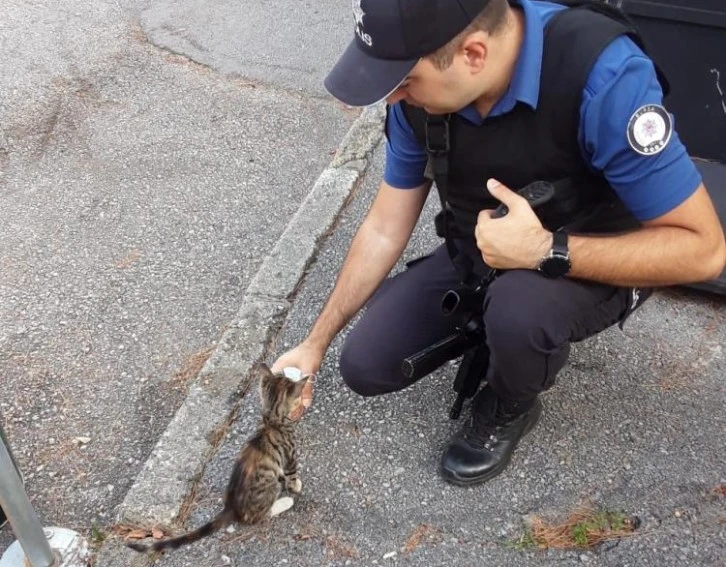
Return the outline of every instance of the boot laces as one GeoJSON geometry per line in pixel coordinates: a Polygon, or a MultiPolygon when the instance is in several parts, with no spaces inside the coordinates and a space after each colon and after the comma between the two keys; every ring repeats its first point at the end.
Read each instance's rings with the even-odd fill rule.
{"type": "Polygon", "coordinates": [[[472,412],[463,436],[473,447],[482,448],[492,451],[499,440],[497,435],[503,426],[517,416],[508,412],[502,403],[497,403],[497,400],[487,400],[477,408],[472,408],[472,412]]]}

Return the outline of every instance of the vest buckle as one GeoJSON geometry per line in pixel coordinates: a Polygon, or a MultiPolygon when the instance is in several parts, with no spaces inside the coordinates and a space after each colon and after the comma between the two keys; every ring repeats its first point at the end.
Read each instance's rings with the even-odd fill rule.
{"type": "Polygon", "coordinates": [[[450,149],[450,133],[449,129],[448,114],[445,118],[440,116],[433,117],[428,114],[425,126],[426,148],[430,155],[437,156],[441,156],[447,154],[450,149]]]}

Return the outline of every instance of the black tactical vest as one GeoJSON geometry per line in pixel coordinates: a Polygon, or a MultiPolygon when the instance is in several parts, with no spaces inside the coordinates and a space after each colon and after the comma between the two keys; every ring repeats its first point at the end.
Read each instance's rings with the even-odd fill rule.
{"type": "MultiPolygon", "coordinates": [[[[487,193],[485,185],[488,178],[495,178],[515,191],[536,180],[555,182],[558,195],[553,202],[536,211],[544,226],[553,231],[578,221],[578,231],[594,233],[625,230],[638,226],[637,220],[628,212],[600,173],[592,170],[583,159],[578,142],[581,96],[592,66],[605,47],[618,36],[626,34],[645,50],[642,40],[633,26],[619,10],[599,2],[560,2],[572,6],[555,14],[545,27],[539,99],[537,110],[519,102],[508,114],[489,118],[479,127],[454,114],[449,116],[450,142],[447,201],[453,213],[453,223],[448,232],[456,238],[472,239],[478,211],[487,208],[495,208],[500,204],[487,193]]],[[[426,111],[402,102],[402,110],[420,142],[426,147],[426,111]]],[[[659,78],[664,90],[668,92],[668,84],[658,68],[659,78]]]]}

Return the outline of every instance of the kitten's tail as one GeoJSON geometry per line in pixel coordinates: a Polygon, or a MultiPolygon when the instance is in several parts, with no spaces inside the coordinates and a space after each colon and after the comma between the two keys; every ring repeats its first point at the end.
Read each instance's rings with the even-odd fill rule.
{"type": "Polygon", "coordinates": [[[229,509],[225,509],[211,521],[192,531],[177,537],[165,540],[158,541],[152,544],[126,543],[126,546],[139,552],[160,552],[169,549],[175,549],[206,537],[217,531],[226,527],[235,520],[235,514],[233,510],[229,509]]]}

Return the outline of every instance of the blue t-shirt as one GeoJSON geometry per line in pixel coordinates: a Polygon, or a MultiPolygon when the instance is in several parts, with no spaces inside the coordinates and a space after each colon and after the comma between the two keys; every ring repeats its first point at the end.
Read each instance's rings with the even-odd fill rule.
{"type": "MultiPolygon", "coordinates": [[[[599,57],[592,69],[584,90],[580,113],[579,143],[585,160],[594,170],[602,173],[635,217],[642,221],[650,220],[670,211],[691,195],[701,183],[701,176],[674,129],[664,150],[652,155],[643,155],[632,148],[627,137],[628,125],[636,111],[647,104],[662,105],[663,94],[652,63],[630,38],[622,36],[612,42],[599,57]]],[[[538,100],[545,25],[558,10],[565,9],[562,5],[536,0],[518,0],[525,13],[525,38],[509,89],[491,110],[489,116],[507,114],[519,101],[536,109],[538,100]]],[[[418,142],[398,103],[390,108],[384,179],[391,186],[403,189],[419,186],[425,181],[424,175],[427,159],[425,148],[418,142]]],[[[487,118],[482,119],[474,106],[470,105],[457,113],[474,124],[482,124],[487,118]]]]}

